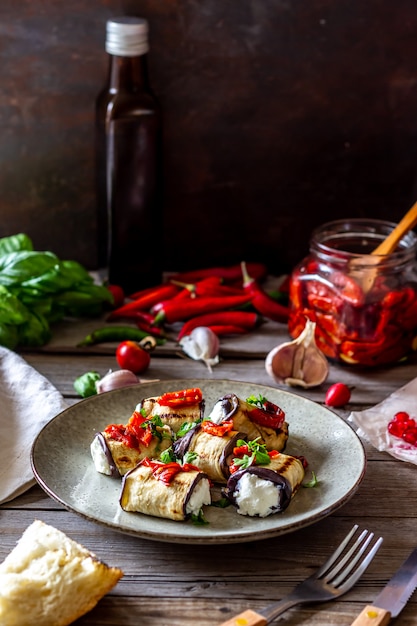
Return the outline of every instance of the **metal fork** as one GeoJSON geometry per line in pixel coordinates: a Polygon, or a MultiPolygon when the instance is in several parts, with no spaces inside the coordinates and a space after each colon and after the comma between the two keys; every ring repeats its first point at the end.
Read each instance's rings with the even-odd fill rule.
{"type": "Polygon", "coordinates": [[[365,571],[374,557],[384,538],[379,537],[371,548],[367,550],[375,534],[364,529],[344,555],[342,554],[358,529],[358,525],[355,525],[327,561],[312,575],[296,586],[293,591],[280,601],[269,606],[258,612],[247,610],[224,622],[219,626],[265,626],[277,617],[295,605],[304,603],[323,602],[332,600],[347,592],[355,584],[365,571]]]}

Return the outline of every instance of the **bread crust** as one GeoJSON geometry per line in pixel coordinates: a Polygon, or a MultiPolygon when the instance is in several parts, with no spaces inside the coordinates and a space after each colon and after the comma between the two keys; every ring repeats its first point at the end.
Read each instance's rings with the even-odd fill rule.
{"type": "Polygon", "coordinates": [[[36,519],[25,531],[15,547],[0,565],[0,626],[67,626],[93,608],[103,596],[113,588],[123,575],[122,569],[110,567],[96,557],[96,555],[57,529],[36,519]]]}

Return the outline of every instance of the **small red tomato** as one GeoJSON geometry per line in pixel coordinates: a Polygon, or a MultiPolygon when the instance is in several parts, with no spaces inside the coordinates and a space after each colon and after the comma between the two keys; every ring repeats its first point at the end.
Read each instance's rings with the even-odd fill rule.
{"type": "Polygon", "coordinates": [[[124,302],[125,296],[123,289],[118,285],[109,284],[108,283],[107,288],[109,290],[113,297],[113,307],[116,308],[120,307],[124,302]]]}
{"type": "Polygon", "coordinates": [[[342,407],[349,402],[351,395],[351,391],[349,387],[343,383],[335,383],[328,389],[325,398],[325,403],[327,406],[338,407],[342,407]]]}
{"type": "Polygon", "coordinates": [[[141,347],[138,343],[128,340],[120,343],[116,350],[116,359],[120,368],[129,370],[136,374],[144,372],[149,366],[151,358],[149,352],[141,347]]]}

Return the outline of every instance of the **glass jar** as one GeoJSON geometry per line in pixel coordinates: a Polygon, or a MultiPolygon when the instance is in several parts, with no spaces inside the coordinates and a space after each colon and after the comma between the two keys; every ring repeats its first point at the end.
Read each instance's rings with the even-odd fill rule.
{"type": "Polygon", "coordinates": [[[310,254],[294,270],[290,278],[290,303],[289,332],[295,339],[304,328],[306,316],[316,323],[316,343],[327,357],[344,363],[368,366],[375,366],[397,362],[417,348],[417,277],[415,265],[417,245],[417,238],[413,231],[404,236],[393,253],[376,257],[370,254],[396,226],[390,221],[365,219],[336,220],[325,224],[313,231],[310,243],[310,254]]]}

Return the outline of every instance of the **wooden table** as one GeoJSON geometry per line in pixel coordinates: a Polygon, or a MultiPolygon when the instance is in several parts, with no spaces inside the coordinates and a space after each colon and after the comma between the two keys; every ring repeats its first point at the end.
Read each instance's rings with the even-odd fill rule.
{"type": "MultiPolygon", "coordinates": [[[[82,626],[214,626],[246,608],[258,609],[284,596],[300,581],[312,573],[355,523],[384,537],[384,542],[376,558],[358,584],[340,600],[331,603],[294,608],[283,616],[280,623],[289,625],[302,624],[326,626],[348,626],[366,603],[370,603],[417,543],[417,467],[394,459],[365,443],[368,460],[366,475],[359,489],[349,502],[330,516],[308,527],[275,539],[238,544],[199,546],[155,542],[121,534],[84,519],[64,509],[36,486],[20,497],[0,507],[0,561],[8,554],[26,527],[36,518],[55,526],[93,551],[107,563],[121,567],[125,574],[113,592],[105,597],[94,610],[76,622],[82,626]]],[[[112,344],[81,352],[75,345],[93,322],[71,324],[56,331],[50,345],[41,352],[22,352],[25,359],[55,385],[71,404],[78,401],[73,388],[74,378],[94,368],[103,375],[111,368],[116,368],[112,344]]],[[[285,326],[270,322],[249,338],[222,340],[222,362],[213,369],[212,378],[245,381],[274,385],[264,370],[264,358],[268,350],[288,338],[285,326]]],[[[328,381],[322,387],[304,391],[299,389],[293,391],[318,402],[323,402],[325,391],[330,384],[341,380],[355,386],[350,406],[337,412],[345,419],[351,410],[375,404],[417,375],[417,366],[415,362],[375,371],[363,371],[331,365],[328,381]]],[[[182,378],[204,378],[210,376],[202,363],[179,358],[175,343],[155,352],[146,377],[164,380],[182,378]]],[[[417,626],[417,597],[410,601],[395,623],[417,626]]]]}

